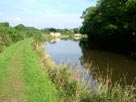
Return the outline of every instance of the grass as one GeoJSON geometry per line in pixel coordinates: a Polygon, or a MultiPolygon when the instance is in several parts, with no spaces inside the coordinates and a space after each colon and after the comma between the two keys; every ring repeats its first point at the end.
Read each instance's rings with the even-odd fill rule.
{"type": "Polygon", "coordinates": [[[61,101],[57,95],[57,90],[56,92],[55,86],[50,80],[48,76],[43,72],[42,65],[39,64],[41,63],[38,63],[40,60],[34,51],[33,47],[29,44],[27,44],[24,51],[25,55],[24,53],[24,71],[23,69],[24,74],[25,84],[27,88],[25,93],[27,97],[28,101],[29,102],[59,102],[61,101]]]}
{"type": "Polygon", "coordinates": [[[124,78],[120,78],[116,81],[113,82],[112,79],[113,74],[112,73],[112,69],[107,68],[107,70],[104,74],[102,71],[101,72],[98,66],[93,66],[92,62],[91,64],[86,64],[85,62],[85,66],[88,67],[91,71],[96,72],[91,74],[95,74],[93,76],[95,79],[97,83],[97,84],[95,88],[91,97],[91,101],[88,102],[135,102],[136,100],[136,82],[135,82],[136,80],[134,80],[132,84],[127,84],[125,79],[126,79],[124,75],[124,78]]]}
{"type": "Polygon", "coordinates": [[[0,54],[0,97],[0,102],[61,102],[61,100],[58,95],[58,93],[55,87],[55,84],[52,83],[46,73],[44,73],[43,66],[40,62],[40,61],[31,44],[32,39],[28,39],[21,41],[13,45],[8,48],[4,52],[0,54]]]}
{"type": "Polygon", "coordinates": [[[21,42],[19,43],[18,43],[15,45],[9,47],[2,53],[0,53],[0,81],[3,80],[3,79],[5,76],[7,68],[8,62],[9,64],[10,59],[12,56],[12,55],[17,48],[21,42]]]}
{"type": "MultiPolygon", "coordinates": [[[[44,51],[43,50],[40,45],[43,45],[40,43],[38,44],[33,44],[35,45],[39,45],[39,47],[37,51],[37,52],[41,59],[41,62],[44,63],[45,71],[46,74],[47,72],[49,76],[51,81],[56,85],[56,89],[59,91],[59,95],[63,100],[63,102],[86,102],[86,100],[88,100],[91,94],[90,91],[90,86],[86,83],[75,76],[75,71],[71,69],[67,66],[66,65],[62,65],[58,66],[54,64],[54,63],[48,54],[44,51]]],[[[34,47],[37,49],[37,46],[34,47]]]]}
{"type": "MultiPolygon", "coordinates": [[[[48,54],[39,47],[38,53],[42,60],[40,60],[44,63],[45,67],[45,73],[49,73],[48,74],[53,83],[56,84],[57,89],[61,92],[62,92],[61,96],[64,98],[63,102],[135,102],[136,100],[136,88],[134,83],[131,85],[126,85],[128,84],[123,85],[119,82],[112,83],[111,78],[111,71],[109,72],[107,72],[107,77],[103,77],[103,75],[102,73],[98,73],[97,77],[96,75],[97,82],[97,86],[93,87],[89,84],[84,81],[86,80],[80,80],[79,78],[75,77],[75,70],[71,70],[76,68],[69,68],[68,66],[64,65],[59,66],[54,64],[54,63],[48,54]]],[[[87,66],[91,67],[89,66],[94,67],[91,65],[87,65],[87,66]]],[[[39,45],[41,45],[40,43],[39,45]]]]}
{"type": "Polygon", "coordinates": [[[105,79],[101,73],[100,72],[97,76],[97,85],[95,88],[90,86],[89,84],[84,81],[86,80],[80,80],[75,74],[75,70],[73,70],[67,66],[65,65],[56,66],[48,54],[44,51],[43,50],[43,44],[42,42],[35,44],[35,41],[32,46],[32,39],[27,39],[22,41],[21,41],[9,47],[2,53],[0,53],[0,102],[135,102],[136,100],[136,91],[135,84],[129,85],[121,85],[120,83],[116,82],[117,83],[112,83],[111,78],[108,73],[106,78],[105,79]],[[35,47],[35,49],[33,45],[37,46],[35,47]],[[36,49],[37,51],[34,50],[36,49]]]}
{"type": "Polygon", "coordinates": [[[19,45],[22,45],[17,47],[19,48],[16,48],[16,49],[13,53],[7,65],[6,70],[7,68],[6,72],[5,77],[4,77],[2,82],[1,83],[1,88],[2,86],[1,93],[1,100],[5,102],[6,101],[12,100],[13,101],[17,101],[21,102],[21,101],[23,98],[23,90],[22,75],[22,58],[21,60],[22,56],[22,53],[20,53],[24,47],[25,46],[24,43],[20,42],[19,45]]]}
{"type": "Polygon", "coordinates": [[[135,88],[136,84],[135,81],[130,85],[126,84],[122,84],[122,80],[119,80],[115,82],[112,82],[112,74],[111,70],[108,70],[107,68],[107,74],[105,78],[104,76],[100,71],[96,77],[98,84],[98,85],[94,91],[92,98],[91,97],[92,101],[90,102],[96,102],[94,101],[99,102],[135,102],[136,100],[136,86],[135,88]]]}
{"type": "MultiPolygon", "coordinates": [[[[3,101],[1,102],[8,101],[10,98],[10,100],[14,100],[14,101],[18,98],[19,94],[17,96],[17,92],[21,90],[20,78],[20,74],[19,71],[21,70],[17,70],[18,68],[18,66],[20,63],[18,59],[15,64],[15,62],[13,62],[17,59],[15,58],[20,58],[16,56],[16,50],[18,53],[18,49],[19,45],[22,45],[22,42],[20,42],[15,45],[8,47],[4,52],[0,54],[0,61],[1,59],[0,64],[0,102],[3,101]],[[18,74],[18,77],[15,76],[18,74]],[[14,73],[17,72],[19,73],[14,73]],[[13,83],[14,81],[14,85],[13,83]]],[[[21,97],[20,98],[21,100],[21,97]]]]}

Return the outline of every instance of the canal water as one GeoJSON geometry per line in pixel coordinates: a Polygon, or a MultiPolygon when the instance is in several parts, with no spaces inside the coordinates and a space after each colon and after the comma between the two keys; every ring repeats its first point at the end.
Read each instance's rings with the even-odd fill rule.
{"type": "Polygon", "coordinates": [[[46,42],[46,47],[45,47],[47,52],[55,62],[57,64],[65,64],[69,65],[73,68],[75,68],[78,70],[79,70],[81,76],[79,77],[83,77],[87,80],[91,80],[94,82],[95,82],[94,80],[96,80],[95,77],[99,72],[103,73],[103,76],[107,77],[107,72],[112,72],[112,81],[117,81],[122,80],[127,83],[130,84],[133,82],[136,76],[136,60],[122,54],[115,53],[106,51],[96,50],[85,48],[80,46],[80,42],[79,40],[63,39],[62,40],[58,39],[57,40],[53,40],[49,41],[46,42]]]}

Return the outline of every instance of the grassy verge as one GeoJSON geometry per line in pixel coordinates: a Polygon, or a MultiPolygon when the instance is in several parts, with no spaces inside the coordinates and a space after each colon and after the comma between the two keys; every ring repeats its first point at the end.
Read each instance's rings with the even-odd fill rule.
{"type": "MultiPolygon", "coordinates": [[[[121,83],[115,82],[117,83],[112,83],[110,77],[104,78],[101,73],[98,75],[97,76],[97,86],[92,88],[89,84],[84,82],[86,81],[81,81],[80,79],[75,77],[75,73],[74,70],[69,70],[72,69],[65,65],[57,66],[56,66],[48,54],[44,51],[43,50],[41,46],[39,46],[38,50],[37,51],[41,59],[41,62],[43,62],[45,67],[45,73],[48,73],[49,76],[52,81],[52,82],[56,84],[56,88],[60,91],[60,96],[63,97],[64,100],[62,101],[67,102],[135,102],[136,100],[136,88],[134,83],[131,85],[122,85],[121,83]]],[[[36,45],[42,45],[41,43],[40,43],[36,45]]]]}
{"type": "Polygon", "coordinates": [[[57,92],[55,88],[55,85],[52,83],[47,75],[48,74],[43,73],[43,69],[42,69],[43,67],[41,63],[40,65],[40,60],[34,50],[32,46],[31,44],[30,46],[30,41],[28,41],[28,43],[25,48],[24,51],[24,59],[23,57],[24,63],[24,71],[23,69],[25,84],[26,88],[26,92],[25,93],[27,97],[28,102],[61,102],[60,98],[57,96],[57,92]]]}
{"type": "Polygon", "coordinates": [[[75,74],[74,70],[70,69],[68,66],[64,65],[62,65],[58,66],[54,64],[54,63],[47,53],[43,50],[41,46],[43,44],[41,43],[37,43],[39,44],[34,44],[36,49],[37,49],[37,52],[41,59],[41,62],[44,63],[45,71],[46,74],[47,72],[51,80],[56,86],[56,88],[59,92],[59,98],[60,96],[63,100],[63,102],[87,102],[87,100],[89,100],[91,95],[90,86],[85,83],[84,81],[78,80],[80,79],[76,77],[75,74]],[[37,46],[37,45],[39,45],[38,49],[37,46]]]}

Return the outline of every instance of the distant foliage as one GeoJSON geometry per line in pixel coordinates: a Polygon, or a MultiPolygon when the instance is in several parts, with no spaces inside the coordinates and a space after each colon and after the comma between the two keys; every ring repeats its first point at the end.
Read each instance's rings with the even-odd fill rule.
{"type": "Polygon", "coordinates": [[[36,34],[42,33],[41,32],[41,31],[33,27],[26,27],[22,24],[20,24],[14,27],[11,27],[8,22],[1,22],[0,25],[0,52],[4,50],[6,47],[7,46],[11,45],[11,44],[24,39],[28,37],[31,37],[35,35],[36,34]]]}
{"type": "Polygon", "coordinates": [[[69,29],[65,28],[63,29],[49,28],[45,28],[41,30],[42,32],[46,34],[50,34],[50,32],[59,32],[63,35],[73,35],[74,33],[74,29],[69,29]]]}

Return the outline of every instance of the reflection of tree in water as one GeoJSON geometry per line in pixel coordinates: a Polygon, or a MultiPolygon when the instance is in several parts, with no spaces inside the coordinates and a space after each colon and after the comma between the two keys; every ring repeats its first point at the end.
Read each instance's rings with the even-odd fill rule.
{"type": "Polygon", "coordinates": [[[54,38],[50,40],[50,43],[53,44],[60,41],[62,39],[60,38],[54,38]]]}
{"type": "Polygon", "coordinates": [[[80,41],[80,46],[82,50],[83,55],[80,59],[81,63],[84,67],[89,69],[91,73],[92,71],[94,76],[94,74],[99,74],[97,73],[102,72],[105,77],[106,77],[107,73],[107,69],[112,69],[112,79],[113,81],[118,80],[122,77],[122,79],[125,75],[127,79],[126,79],[128,83],[131,83],[134,79],[136,77],[135,72],[136,74],[136,60],[129,58],[129,57],[119,53],[115,53],[101,50],[90,49],[86,43],[85,39],[84,39],[80,41]]]}
{"type": "Polygon", "coordinates": [[[87,42],[87,39],[86,38],[82,38],[81,40],[80,38],[80,43],[79,44],[81,48],[89,48],[89,46],[87,42]]]}

